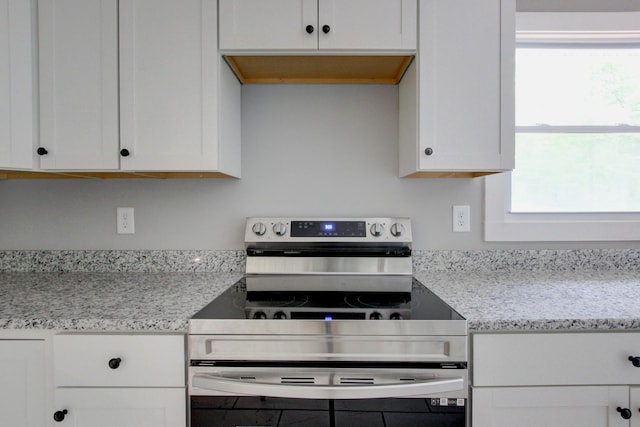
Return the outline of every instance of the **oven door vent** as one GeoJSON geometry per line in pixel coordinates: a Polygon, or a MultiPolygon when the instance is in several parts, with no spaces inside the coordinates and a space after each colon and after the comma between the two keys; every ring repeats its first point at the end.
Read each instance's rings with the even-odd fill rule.
{"type": "Polygon", "coordinates": [[[367,384],[371,385],[375,384],[375,382],[373,378],[361,377],[341,377],[339,383],[342,384],[359,384],[357,385],[367,384]]]}
{"type": "Polygon", "coordinates": [[[316,384],[316,380],[315,377],[281,377],[281,379],[280,383],[283,384],[316,384]]]}
{"type": "MultiPolygon", "coordinates": [[[[353,376],[345,377],[338,377],[338,381],[334,382],[329,377],[323,380],[313,376],[300,376],[298,377],[289,376],[285,377],[280,377],[280,384],[322,384],[365,385],[374,385],[380,383],[380,381],[376,381],[376,379],[372,377],[357,377],[353,376]]],[[[416,378],[402,377],[397,379],[400,382],[415,382],[416,378]]],[[[254,376],[241,376],[240,380],[251,380],[255,381],[258,379],[254,376]]]]}

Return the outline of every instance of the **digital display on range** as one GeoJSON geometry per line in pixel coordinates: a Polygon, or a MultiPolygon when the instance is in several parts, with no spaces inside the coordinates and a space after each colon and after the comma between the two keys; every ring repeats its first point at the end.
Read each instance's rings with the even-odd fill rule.
{"type": "Polygon", "coordinates": [[[291,221],[291,237],[366,237],[366,221],[291,221]]]}

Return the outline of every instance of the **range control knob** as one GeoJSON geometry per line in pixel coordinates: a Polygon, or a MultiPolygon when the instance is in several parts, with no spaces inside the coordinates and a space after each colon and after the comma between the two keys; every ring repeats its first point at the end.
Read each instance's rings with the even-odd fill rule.
{"type": "Polygon", "coordinates": [[[628,360],[632,362],[633,366],[636,367],[640,368],[640,356],[630,356],[629,355],[628,360]]]}
{"type": "Polygon", "coordinates": [[[253,313],[253,319],[266,319],[267,317],[267,316],[264,312],[260,311],[253,313]]]}
{"type": "Polygon", "coordinates": [[[371,225],[370,229],[371,235],[377,237],[381,236],[382,233],[384,229],[384,227],[382,224],[378,223],[375,223],[371,225]]]}
{"type": "Polygon", "coordinates": [[[394,223],[391,227],[390,229],[390,233],[395,237],[397,237],[401,236],[404,231],[404,227],[402,224],[398,223],[394,223]]]}
{"type": "Polygon", "coordinates": [[[390,315],[390,319],[393,320],[403,320],[403,318],[402,314],[395,312],[390,315]]]}
{"type": "Polygon", "coordinates": [[[381,314],[378,312],[374,312],[370,314],[369,319],[374,320],[382,320],[383,318],[382,314],[381,314]]]}
{"type": "Polygon", "coordinates": [[[285,235],[287,228],[285,224],[281,223],[277,223],[273,225],[273,230],[276,235],[281,236],[285,235]]]}
{"type": "Polygon", "coordinates": [[[274,319],[277,319],[282,320],[287,319],[287,315],[283,312],[281,311],[279,311],[274,314],[274,319]]]}
{"type": "Polygon", "coordinates": [[[252,230],[256,235],[261,236],[265,234],[267,229],[267,228],[265,224],[261,222],[257,222],[259,223],[255,223],[252,227],[252,230]]]}

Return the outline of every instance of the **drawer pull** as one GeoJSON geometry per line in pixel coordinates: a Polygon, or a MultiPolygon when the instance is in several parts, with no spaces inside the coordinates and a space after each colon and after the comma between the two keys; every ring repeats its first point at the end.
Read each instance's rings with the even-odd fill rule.
{"type": "Polygon", "coordinates": [[[629,355],[628,360],[631,361],[634,367],[640,367],[640,356],[630,356],[629,355]]]}
{"type": "Polygon", "coordinates": [[[617,407],[617,412],[619,412],[622,418],[626,420],[630,419],[632,415],[632,413],[630,409],[626,408],[617,407]]]}
{"type": "Polygon", "coordinates": [[[111,369],[116,369],[120,366],[121,360],[122,362],[121,358],[113,358],[109,360],[108,364],[111,369]]]}
{"type": "Polygon", "coordinates": [[[63,421],[68,413],[69,412],[65,409],[61,411],[56,411],[53,416],[54,421],[59,422],[63,421]]]}

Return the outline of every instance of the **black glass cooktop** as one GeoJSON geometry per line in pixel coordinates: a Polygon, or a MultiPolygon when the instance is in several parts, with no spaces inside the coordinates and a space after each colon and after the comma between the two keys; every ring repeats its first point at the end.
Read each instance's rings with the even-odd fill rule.
{"type": "Polygon", "coordinates": [[[247,292],[245,280],[241,279],[197,313],[191,318],[196,319],[253,319],[257,321],[274,319],[281,320],[368,320],[464,320],[464,318],[417,280],[413,279],[411,292],[402,293],[392,292],[314,292],[310,291],[300,292],[247,292]]]}

